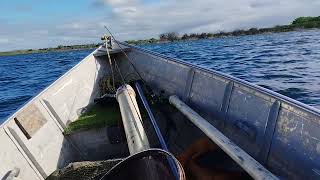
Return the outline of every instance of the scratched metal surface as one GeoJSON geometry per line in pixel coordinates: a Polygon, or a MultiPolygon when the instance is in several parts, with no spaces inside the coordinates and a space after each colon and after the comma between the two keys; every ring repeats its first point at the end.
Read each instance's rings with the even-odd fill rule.
{"type": "Polygon", "coordinates": [[[261,163],[277,175],[284,178],[297,179],[305,178],[314,179],[320,179],[320,140],[320,112],[316,109],[287,97],[247,82],[224,74],[213,70],[205,69],[177,59],[167,57],[144,49],[132,47],[132,51],[128,54],[133,60],[136,67],[146,81],[150,83],[153,88],[159,90],[165,90],[167,95],[176,94],[187,102],[190,106],[261,163]]]}

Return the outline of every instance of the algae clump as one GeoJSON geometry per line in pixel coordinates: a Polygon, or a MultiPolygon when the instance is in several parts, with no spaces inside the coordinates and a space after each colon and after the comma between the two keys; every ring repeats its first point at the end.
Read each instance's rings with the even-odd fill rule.
{"type": "Polygon", "coordinates": [[[121,115],[120,110],[118,106],[114,104],[106,105],[94,104],[87,112],[83,114],[75,121],[70,123],[66,129],[65,128],[64,134],[68,135],[76,131],[82,130],[86,130],[108,126],[112,126],[117,124],[120,119],[121,121],[121,115]]]}

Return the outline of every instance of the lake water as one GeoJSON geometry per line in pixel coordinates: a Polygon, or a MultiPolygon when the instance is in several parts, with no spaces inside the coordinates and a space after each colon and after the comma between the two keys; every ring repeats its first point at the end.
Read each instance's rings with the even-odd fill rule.
{"type": "MultiPolygon", "coordinates": [[[[203,67],[212,69],[226,73],[267,88],[297,100],[315,107],[320,108],[320,30],[313,30],[309,31],[297,32],[237,37],[233,37],[209,40],[203,40],[168,43],[164,44],[144,45],[141,47],[169,56],[181,59],[203,67]]],[[[54,52],[41,54],[19,55],[14,56],[0,57],[0,124],[9,115],[22,105],[63,74],[91,52],[93,50],[80,50],[82,51],[58,52],[54,52]]]]}

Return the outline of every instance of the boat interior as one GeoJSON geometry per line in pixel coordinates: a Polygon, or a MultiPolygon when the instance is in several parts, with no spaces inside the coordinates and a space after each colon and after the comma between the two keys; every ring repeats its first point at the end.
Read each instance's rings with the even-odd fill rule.
{"type": "MultiPolygon", "coordinates": [[[[0,166],[0,177],[7,177],[18,168],[18,179],[103,179],[107,171],[132,154],[128,146],[120,109],[117,100],[114,96],[103,96],[107,94],[115,94],[118,88],[125,84],[130,85],[134,90],[144,129],[151,149],[162,149],[162,143],[159,139],[143,101],[139,96],[137,86],[141,86],[157,125],[170,153],[178,160],[186,179],[250,179],[254,177],[215,143],[184,114],[169,102],[169,96],[175,95],[240,148],[277,177],[281,179],[298,179],[305,177],[312,179],[320,178],[320,135],[317,131],[320,126],[319,111],[286,97],[236,78],[211,70],[198,67],[188,63],[123,43],[110,49],[101,46],[26,104],[1,125],[0,134],[1,149],[0,154],[0,166]]],[[[129,163],[127,170],[138,169],[140,163],[129,163]]],[[[170,162],[164,162],[169,169],[170,162]]],[[[172,175],[168,175],[165,179],[170,179],[172,175]]],[[[162,175],[168,170],[163,170],[162,175]]]]}

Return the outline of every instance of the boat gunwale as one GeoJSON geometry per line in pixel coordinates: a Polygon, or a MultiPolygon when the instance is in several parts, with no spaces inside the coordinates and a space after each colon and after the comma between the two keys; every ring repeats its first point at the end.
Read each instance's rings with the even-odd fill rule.
{"type": "Polygon", "coordinates": [[[286,96],[273,91],[257,85],[249,82],[245,80],[237,78],[237,77],[229,75],[225,73],[211,69],[195,65],[189,62],[184,61],[177,58],[171,57],[149,50],[123,42],[118,42],[121,44],[125,46],[129,46],[131,49],[135,49],[143,52],[149,54],[168,60],[181,64],[185,65],[191,68],[195,68],[195,69],[209,73],[228,80],[234,82],[252,89],[264,94],[268,95],[276,100],[279,100],[283,102],[311,113],[319,117],[320,117],[320,110],[316,108],[286,96]]]}
{"type": "MultiPolygon", "coordinates": [[[[187,62],[177,58],[171,57],[149,50],[123,42],[119,42],[120,44],[142,52],[180,64],[182,64],[191,68],[194,68],[201,71],[216,75],[221,78],[229,80],[252,89],[270,96],[276,100],[280,100],[284,102],[297,108],[300,108],[304,110],[320,117],[320,110],[316,108],[286,96],[265,88],[241,79],[234,76],[229,75],[225,73],[195,65],[189,62],[187,62]]],[[[0,124],[0,128],[2,128],[18,113],[26,106],[30,104],[38,98],[44,93],[51,87],[53,86],[79,66],[90,57],[94,55],[102,46],[96,49],[84,58],[72,68],[58,78],[52,83],[43,89],[38,91],[31,99],[27,101],[17,108],[18,109],[3,119],[7,119],[0,124]]]]}
{"type": "Polygon", "coordinates": [[[43,89],[40,90],[35,93],[35,95],[30,98],[31,99],[27,101],[18,107],[15,111],[4,118],[5,120],[0,124],[0,128],[4,128],[6,124],[10,122],[14,117],[26,107],[35,101],[43,94],[48,91],[48,89],[55,85],[56,84],[62,79],[68,75],[75,69],[90,58],[96,52],[100,49],[100,47],[96,49],[95,50],[85,57],[79,62],[74,66],[66,72],[60,76],[50,84],[43,89]]]}

